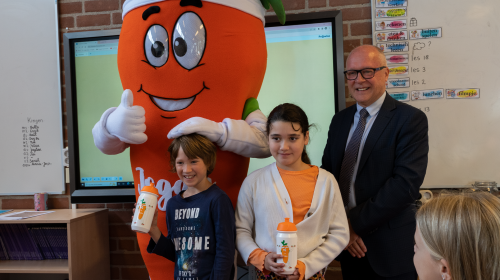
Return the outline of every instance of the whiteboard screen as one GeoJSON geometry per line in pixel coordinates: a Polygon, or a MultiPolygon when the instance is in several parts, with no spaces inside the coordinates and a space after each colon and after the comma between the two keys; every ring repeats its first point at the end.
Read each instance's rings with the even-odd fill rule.
{"type": "Polygon", "coordinates": [[[387,91],[396,98],[424,111],[429,119],[429,140],[430,148],[427,172],[422,188],[463,187],[480,180],[500,182],[500,59],[500,1],[496,0],[468,1],[462,0],[372,0],[373,43],[383,49],[388,59],[390,74],[387,91]]]}
{"type": "Polygon", "coordinates": [[[39,192],[64,193],[64,184],[62,154],[63,143],[61,111],[57,13],[56,0],[16,0],[16,1],[0,1],[0,33],[3,37],[0,41],[0,82],[3,100],[0,104],[0,118],[2,133],[0,145],[0,173],[2,180],[1,195],[16,194],[31,194],[39,192]]]}

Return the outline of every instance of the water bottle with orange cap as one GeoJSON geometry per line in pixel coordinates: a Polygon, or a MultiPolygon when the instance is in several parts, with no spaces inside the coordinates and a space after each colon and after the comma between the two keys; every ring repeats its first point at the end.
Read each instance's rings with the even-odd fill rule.
{"type": "Polygon", "coordinates": [[[277,254],[280,254],[284,257],[277,259],[277,263],[285,263],[284,271],[280,274],[293,274],[295,270],[297,263],[297,229],[294,223],[290,222],[290,218],[285,218],[285,222],[279,223],[278,228],[277,226],[278,233],[276,237],[277,254]]]}
{"type": "Polygon", "coordinates": [[[143,187],[140,195],[137,202],[135,211],[131,226],[132,230],[147,233],[150,231],[151,225],[155,212],[157,205],[157,201],[159,194],[153,183],[151,185],[143,187]]]}

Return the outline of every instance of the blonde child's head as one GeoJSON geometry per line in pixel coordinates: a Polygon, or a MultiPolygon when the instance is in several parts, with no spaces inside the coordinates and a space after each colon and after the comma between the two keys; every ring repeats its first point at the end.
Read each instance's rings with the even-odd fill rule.
{"type": "MultiPolygon", "coordinates": [[[[417,224],[416,241],[418,246],[418,239],[423,240],[424,248],[415,248],[416,253],[414,260],[420,279],[425,280],[424,274],[431,275],[429,265],[425,266],[418,262],[419,256],[417,250],[428,250],[428,253],[440,270],[438,276],[456,280],[481,280],[500,279],[500,199],[486,192],[463,192],[456,194],[444,194],[432,199],[421,207],[417,213],[417,224]]],[[[434,264],[430,262],[430,268],[434,264]]]]}

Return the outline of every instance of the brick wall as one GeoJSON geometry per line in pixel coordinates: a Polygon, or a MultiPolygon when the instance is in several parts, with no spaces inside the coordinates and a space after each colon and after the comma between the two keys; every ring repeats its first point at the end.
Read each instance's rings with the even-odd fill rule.
{"type": "MultiPolygon", "coordinates": [[[[100,0],[96,1],[72,0],[58,0],[61,52],[60,56],[62,76],[63,111],[64,138],[65,146],[67,145],[67,131],[64,71],[64,58],[62,42],[62,33],[83,31],[117,29],[121,27],[121,10],[124,0],[100,0]]],[[[135,235],[130,229],[133,204],[89,204],[85,205],[78,205],[78,208],[109,208],[109,214],[111,265],[111,279],[148,279],[147,272],[140,254],[135,235]]],[[[306,13],[322,11],[341,10],[343,14],[344,50],[346,56],[356,46],[372,43],[371,36],[371,23],[370,0],[283,0],[287,14],[306,13]]],[[[0,196],[0,208],[5,209],[30,209],[34,208],[32,196],[0,196]]],[[[69,195],[51,195],[48,201],[48,207],[54,209],[66,209],[71,208],[69,195]]],[[[329,267],[326,276],[328,280],[337,280],[342,279],[338,263],[334,261],[329,267]]],[[[346,106],[351,106],[356,102],[350,97],[346,88],[346,106]]],[[[66,185],[66,193],[69,194],[69,185],[66,185]]]]}

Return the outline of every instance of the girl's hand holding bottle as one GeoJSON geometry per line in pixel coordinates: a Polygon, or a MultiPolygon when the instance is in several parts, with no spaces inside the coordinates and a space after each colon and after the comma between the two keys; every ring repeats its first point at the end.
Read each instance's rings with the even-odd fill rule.
{"type": "Polygon", "coordinates": [[[288,276],[286,275],[282,275],[279,273],[284,271],[283,267],[286,265],[283,263],[276,263],[276,259],[279,258],[283,258],[283,256],[279,254],[276,254],[272,252],[270,252],[270,253],[266,255],[264,265],[265,269],[274,273],[279,276],[284,277],[288,276]]]}
{"type": "Polygon", "coordinates": [[[295,268],[295,270],[293,274],[289,275],[286,276],[286,279],[289,280],[298,280],[300,277],[299,273],[298,268],[295,268]]]}

